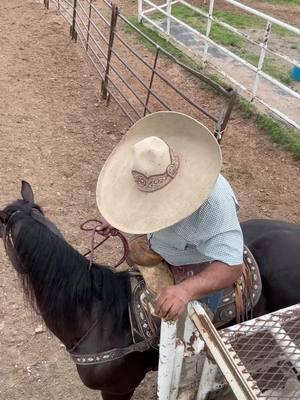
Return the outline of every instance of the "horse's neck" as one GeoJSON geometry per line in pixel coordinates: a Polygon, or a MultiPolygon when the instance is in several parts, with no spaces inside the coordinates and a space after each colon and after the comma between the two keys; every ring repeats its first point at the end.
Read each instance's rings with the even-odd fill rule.
{"type": "Polygon", "coordinates": [[[83,309],[78,309],[77,316],[79,322],[75,329],[70,329],[67,322],[58,322],[49,317],[47,309],[40,309],[41,316],[47,327],[59,340],[65,344],[67,348],[71,347],[83,337],[87,336],[86,340],[80,345],[80,351],[87,352],[92,348],[93,352],[100,352],[115,347],[120,347],[128,345],[131,339],[131,331],[127,303],[117,319],[107,311],[107,307],[103,302],[95,300],[90,314],[83,309]],[[109,347],[106,349],[107,343],[110,343],[109,347]]]}
{"type": "Polygon", "coordinates": [[[92,319],[82,330],[81,338],[85,339],[80,341],[80,345],[76,348],[76,352],[88,354],[94,353],[98,353],[109,350],[113,348],[120,348],[128,346],[132,343],[132,337],[129,319],[128,315],[128,311],[125,311],[121,317],[120,320],[116,321],[108,314],[101,318],[98,317],[99,310],[95,308],[92,319]]]}
{"type": "MultiPolygon", "coordinates": [[[[126,274],[115,274],[110,270],[99,265],[88,268],[88,261],[66,242],[46,226],[41,224],[32,226],[30,231],[25,230],[16,232],[18,237],[16,251],[20,251],[19,257],[22,253],[22,263],[24,267],[24,290],[29,293],[29,298],[35,298],[37,306],[48,328],[68,346],[73,342],[83,336],[97,318],[109,321],[104,323],[108,326],[110,321],[116,325],[127,327],[128,309],[128,279],[126,274]]],[[[107,328],[100,322],[102,329],[107,328]]]]}

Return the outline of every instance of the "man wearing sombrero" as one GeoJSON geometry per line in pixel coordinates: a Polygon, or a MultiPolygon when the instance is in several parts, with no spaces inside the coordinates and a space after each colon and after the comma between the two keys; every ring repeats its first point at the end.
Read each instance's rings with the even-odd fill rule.
{"type": "Polygon", "coordinates": [[[182,314],[190,300],[200,299],[208,304],[211,309],[215,311],[222,297],[222,289],[231,286],[240,277],[243,260],[243,237],[237,215],[238,205],[234,194],[228,182],[220,173],[221,165],[221,153],[218,143],[206,127],[191,117],[175,112],[157,112],[144,117],[133,126],[108,158],[99,176],[97,187],[97,203],[103,218],[103,232],[108,233],[111,226],[130,234],[147,234],[149,249],[146,253],[161,256],[172,268],[189,271],[197,271],[196,275],[186,274],[187,278],[177,284],[169,285],[159,291],[156,300],[156,314],[167,320],[175,320],[182,314]]]}

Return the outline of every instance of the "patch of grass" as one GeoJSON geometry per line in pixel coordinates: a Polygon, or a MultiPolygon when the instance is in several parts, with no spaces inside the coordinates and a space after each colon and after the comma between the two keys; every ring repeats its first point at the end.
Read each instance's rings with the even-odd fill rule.
{"type": "MultiPolygon", "coordinates": [[[[225,28],[215,22],[212,27],[210,37],[217,43],[227,47],[231,47],[234,52],[254,66],[258,66],[259,55],[246,50],[245,49],[246,40],[240,36],[229,31],[225,28]]],[[[195,29],[204,34],[206,27],[206,19],[193,10],[183,5],[175,5],[172,9],[172,14],[177,18],[183,21],[195,29]]],[[[280,65],[275,60],[265,58],[263,67],[263,71],[279,81],[286,85],[292,85],[293,81],[290,76],[290,72],[287,66],[280,65]]],[[[263,22],[262,27],[264,26],[264,21],[250,15],[236,14],[218,11],[215,14],[226,22],[238,28],[242,28],[249,27],[250,24],[257,26],[263,22]]],[[[153,30],[144,26],[143,25],[144,32],[160,45],[160,41],[162,37],[158,34],[153,34],[153,30]]],[[[170,50],[167,50],[181,61],[184,56],[182,52],[178,53],[178,49],[174,46],[167,42],[170,50]]],[[[164,15],[157,11],[154,15],[156,19],[161,19],[164,15]]],[[[289,32],[282,28],[278,27],[285,32],[289,32]]]]}
{"type": "MultiPolygon", "coordinates": [[[[288,66],[281,65],[277,63],[272,59],[265,58],[262,71],[286,85],[292,85],[293,81],[290,75],[290,70],[288,66]]],[[[243,50],[239,51],[239,55],[251,64],[257,67],[259,59],[259,55],[243,50]]]]}
{"type": "MultiPolygon", "coordinates": [[[[266,27],[266,21],[253,15],[236,13],[229,12],[223,11],[217,11],[213,14],[221,20],[225,22],[238,29],[245,30],[253,29],[254,28],[262,30],[262,38],[266,27]]],[[[273,24],[271,30],[271,31],[279,36],[284,37],[293,36],[298,38],[298,35],[288,30],[277,25],[273,24]]]]}
{"type": "Polygon", "coordinates": [[[290,129],[281,123],[266,115],[258,113],[255,119],[256,125],[272,138],[272,140],[283,148],[291,152],[296,160],[300,160],[300,134],[295,131],[294,129],[290,129]]]}
{"type": "Polygon", "coordinates": [[[294,5],[292,4],[296,5],[300,5],[300,0],[265,0],[263,1],[267,3],[278,4],[282,4],[284,5],[289,4],[294,5]]]}
{"type": "MultiPolygon", "coordinates": [[[[206,30],[207,23],[207,19],[194,11],[185,6],[181,5],[175,6],[172,9],[172,14],[177,18],[182,21],[186,23],[201,33],[205,34],[206,30]]],[[[230,46],[234,47],[241,48],[245,42],[244,38],[232,32],[227,29],[216,23],[213,23],[211,30],[210,37],[218,43],[225,46],[230,46]]],[[[222,13],[222,17],[225,15],[224,21],[227,22],[226,19],[234,18],[232,15],[230,18],[230,13],[222,13]]]]}
{"type": "Polygon", "coordinates": [[[296,160],[300,160],[300,136],[299,132],[294,129],[289,127],[283,123],[265,114],[260,113],[255,106],[244,98],[240,96],[238,96],[235,106],[235,109],[239,111],[240,115],[245,119],[249,120],[253,120],[258,128],[259,128],[267,135],[271,138],[271,140],[282,148],[292,153],[296,160]]]}
{"type": "MultiPolygon", "coordinates": [[[[202,34],[206,34],[207,19],[203,16],[191,9],[186,6],[182,5],[176,5],[172,7],[172,15],[178,19],[184,22],[202,34]]],[[[210,35],[211,38],[221,45],[234,47],[241,48],[245,42],[244,38],[232,32],[227,29],[216,23],[213,23],[210,35]]],[[[157,20],[161,20],[165,18],[165,15],[159,12],[156,12],[151,15],[151,19],[157,20]]],[[[230,13],[225,13],[229,20],[230,18],[230,13]]]]}
{"type": "Polygon", "coordinates": [[[271,60],[266,59],[263,67],[263,71],[267,73],[269,75],[288,86],[292,85],[293,81],[293,80],[290,75],[290,71],[289,67],[285,66],[286,67],[277,65],[271,60]]]}
{"type": "MultiPolygon", "coordinates": [[[[252,27],[264,27],[265,25],[264,21],[255,16],[247,14],[242,14],[238,12],[232,12],[216,10],[214,12],[214,16],[231,25],[237,28],[247,29],[251,26],[252,27]]],[[[207,18],[190,8],[181,4],[172,6],[172,15],[179,19],[183,21],[191,20],[195,25],[201,21],[201,26],[203,30],[202,23],[206,29],[207,22],[207,18]]],[[[151,18],[159,20],[160,19],[164,19],[165,15],[158,11],[152,14],[151,18]]],[[[204,7],[205,11],[208,12],[208,7],[204,7]]]]}
{"type": "MultiPolygon", "coordinates": [[[[214,16],[234,27],[238,29],[242,29],[247,30],[255,28],[264,30],[266,26],[266,21],[253,15],[243,13],[214,10],[214,16]]],[[[195,11],[184,5],[174,5],[172,8],[172,15],[182,21],[186,23],[204,35],[206,31],[207,19],[195,11]]],[[[216,23],[213,23],[211,31],[211,38],[220,44],[240,48],[245,44],[246,40],[242,37],[216,23]]],[[[282,37],[297,36],[296,34],[274,24],[271,31],[282,37]]],[[[165,18],[164,14],[160,12],[154,12],[151,16],[152,19],[157,20],[161,20],[165,18]]],[[[298,1],[300,5],[300,0],[290,0],[290,3],[298,1]]]]}
{"type": "MultiPolygon", "coordinates": [[[[196,70],[201,70],[202,68],[201,64],[196,62],[192,57],[190,57],[171,43],[164,38],[157,32],[141,23],[138,22],[138,17],[132,16],[128,18],[130,22],[146,35],[159,46],[164,49],[173,56],[183,63],[187,65],[196,70]]],[[[148,50],[152,52],[156,52],[156,47],[151,42],[139,35],[140,39],[148,50]]],[[[127,25],[125,25],[124,28],[126,32],[133,33],[137,33],[134,29],[127,25]]]]}
{"type": "MultiPolygon", "coordinates": [[[[201,15],[197,12],[186,6],[181,4],[177,5],[177,4],[172,6],[172,15],[177,18],[184,21],[192,19],[198,19],[205,24],[206,18],[201,15]]],[[[156,11],[151,14],[151,19],[160,20],[166,18],[166,15],[161,12],[157,11],[156,11]]],[[[166,9],[163,10],[166,11],[166,9]]],[[[203,27],[202,24],[201,27],[203,27]]]]}
{"type": "Polygon", "coordinates": [[[294,128],[289,128],[284,124],[265,114],[260,113],[254,105],[245,99],[238,95],[237,101],[235,107],[239,111],[243,118],[249,120],[253,119],[256,125],[266,134],[271,137],[272,141],[277,144],[282,148],[292,153],[296,160],[300,160],[300,134],[294,128]]]}
{"type": "MultiPolygon", "coordinates": [[[[168,41],[157,32],[141,23],[138,22],[138,17],[132,16],[128,18],[130,22],[146,35],[158,45],[178,60],[196,71],[203,72],[203,65],[199,62],[196,61],[193,57],[189,57],[186,53],[168,41]]],[[[139,39],[143,42],[144,45],[150,52],[155,53],[156,51],[156,46],[140,35],[138,35],[139,39]]],[[[219,95],[219,91],[208,84],[202,80],[198,80],[200,88],[211,91],[215,94],[219,95]]],[[[217,75],[209,74],[205,74],[215,82],[225,88],[229,88],[217,75]]],[[[125,24],[124,29],[125,31],[130,33],[137,34],[137,32],[129,26],[125,24]]]]}
{"type": "MultiPolygon", "coordinates": [[[[284,124],[267,115],[259,113],[254,105],[240,96],[238,96],[235,107],[243,118],[248,120],[253,119],[258,127],[266,134],[270,136],[273,141],[286,150],[291,152],[296,160],[300,160],[300,135],[296,130],[289,128],[284,124]]],[[[136,17],[129,17],[130,21],[160,46],[163,48],[176,58],[197,71],[202,68],[192,57],[189,57],[182,51],[170,43],[156,32],[140,23],[136,17]]],[[[206,72],[206,75],[224,87],[227,86],[220,77],[206,72]]],[[[151,52],[155,51],[155,47],[147,40],[138,35],[138,37],[151,52]]],[[[132,28],[125,26],[125,31],[132,33],[136,33],[132,28]]],[[[203,86],[207,89],[212,90],[212,88],[204,83],[203,86]]],[[[217,94],[217,91],[213,90],[216,94],[217,94]]]]}
{"type": "Polygon", "coordinates": [[[259,55],[248,51],[243,49],[243,50],[240,51],[238,55],[245,59],[247,61],[254,66],[257,67],[259,59],[259,55]]]}
{"type": "Polygon", "coordinates": [[[273,34],[274,32],[277,36],[284,37],[298,37],[298,35],[282,27],[278,26],[274,24],[273,23],[271,31],[272,30],[273,34]]]}
{"type": "Polygon", "coordinates": [[[244,38],[238,35],[231,32],[227,29],[216,23],[214,23],[211,30],[210,37],[217,43],[227,47],[242,48],[246,41],[244,38]]]}
{"type": "Polygon", "coordinates": [[[236,103],[235,108],[238,109],[244,119],[248,120],[254,117],[254,114],[255,116],[257,112],[255,106],[244,98],[238,95],[236,103]]]}
{"type": "Polygon", "coordinates": [[[260,28],[264,28],[266,24],[264,20],[253,15],[239,13],[238,11],[234,12],[223,11],[215,10],[214,15],[221,20],[225,22],[238,29],[260,28]]]}

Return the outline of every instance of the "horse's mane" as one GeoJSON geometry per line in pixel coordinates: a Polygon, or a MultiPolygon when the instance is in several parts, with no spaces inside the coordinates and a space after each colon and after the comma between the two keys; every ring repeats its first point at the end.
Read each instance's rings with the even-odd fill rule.
{"type": "Polygon", "coordinates": [[[115,321],[121,321],[124,312],[127,307],[130,294],[128,273],[124,272],[115,273],[107,267],[94,264],[89,271],[89,261],[72,247],[61,237],[52,232],[49,228],[32,217],[30,213],[18,212],[12,223],[8,224],[4,240],[11,260],[20,274],[22,284],[26,295],[34,309],[39,313],[60,325],[66,323],[75,328],[78,322],[79,312],[84,312],[89,316],[94,302],[101,301],[101,309],[103,313],[109,313],[115,321]],[[13,226],[19,221],[20,225],[14,238],[13,226]]]}

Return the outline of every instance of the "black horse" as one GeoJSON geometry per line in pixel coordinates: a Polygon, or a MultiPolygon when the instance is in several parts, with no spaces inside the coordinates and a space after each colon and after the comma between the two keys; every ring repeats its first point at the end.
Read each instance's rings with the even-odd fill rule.
{"type": "MultiPolygon", "coordinates": [[[[125,348],[132,345],[132,335],[128,309],[128,305],[131,296],[130,277],[127,272],[114,272],[105,266],[94,264],[89,268],[88,260],[80,254],[65,241],[56,226],[45,217],[42,210],[34,201],[32,189],[28,183],[22,182],[21,199],[12,203],[0,212],[0,232],[5,244],[6,251],[23,284],[24,289],[33,307],[40,313],[48,328],[70,349],[79,342],[76,352],[84,354],[99,353],[115,348],[125,348]]],[[[260,267],[263,284],[263,295],[255,312],[255,316],[300,302],[300,225],[296,225],[266,220],[252,220],[242,224],[246,244],[252,251],[260,267]]],[[[158,351],[152,348],[143,352],[133,352],[121,358],[98,365],[76,365],[82,382],[91,389],[101,390],[103,400],[126,400],[131,398],[135,390],[148,371],[157,369],[158,361],[158,351]]]]}

